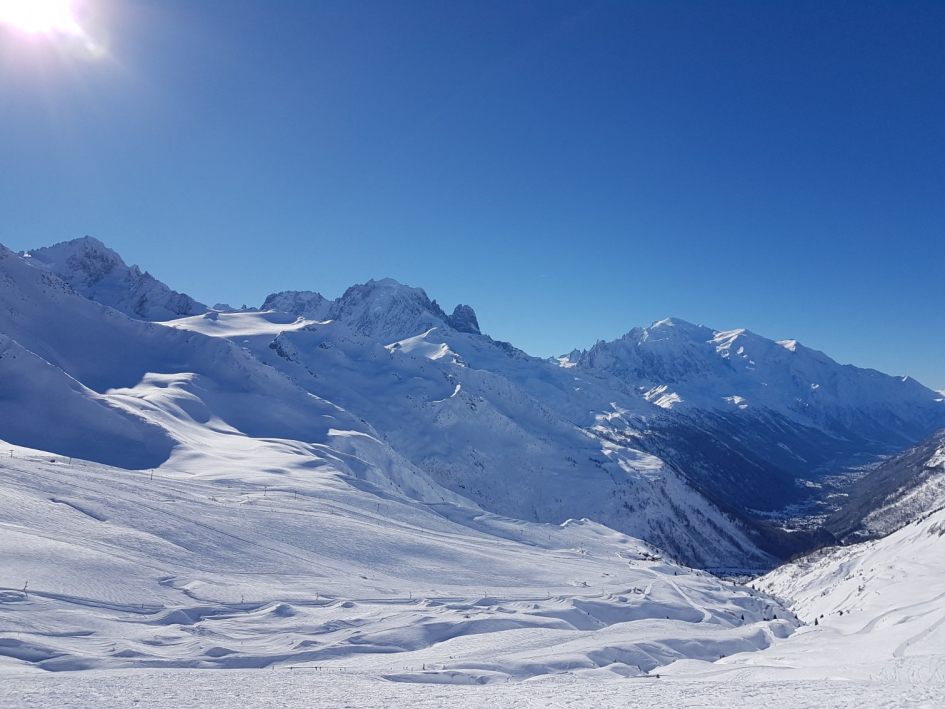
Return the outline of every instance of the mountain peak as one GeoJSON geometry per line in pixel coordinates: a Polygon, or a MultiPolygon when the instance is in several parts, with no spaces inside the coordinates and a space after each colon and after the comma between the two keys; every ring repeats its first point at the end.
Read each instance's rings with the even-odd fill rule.
{"type": "Polygon", "coordinates": [[[433,327],[447,326],[458,332],[480,335],[479,323],[475,312],[471,306],[459,303],[449,316],[435,300],[431,300],[423,289],[406,285],[392,278],[382,278],[351,286],[337,299],[330,301],[313,291],[286,291],[269,295],[262,306],[263,310],[278,310],[308,319],[344,321],[358,334],[385,341],[394,341],[419,334],[433,327]]]}
{"type": "Polygon", "coordinates": [[[142,272],[136,265],[128,266],[118,253],[90,235],[20,254],[34,266],[52,273],[68,283],[82,296],[115,309],[137,319],[156,321],[164,321],[206,312],[207,307],[186,295],[172,290],[147,272],[142,272]]]}
{"type": "Polygon", "coordinates": [[[329,318],[345,321],[358,333],[373,338],[392,341],[419,334],[433,327],[445,324],[448,320],[447,316],[435,301],[431,301],[423,289],[407,286],[389,277],[378,281],[370,280],[366,283],[349,287],[330,307],[329,318]]]}
{"type": "Polygon", "coordinates": [[[660,339],[667,337],[674,337],[703,338],[710,339],[716,333],[712,329],[701,325],[694,324],[680,318],[669,317],[653,323],[650,327],[643,330],[651,337],[656,337],[660,339]]]}
{"type": "Polygon", "coordinates": [[[683,319],[675,317],[669,317],[652,323],[650,327],[651,329],[675,327],[682,329],[689,329],[699,327],[683,319]]]}
{"type": "Polygon", "coordinates": [[[379,280],[370,279],[366,285],[372,284],[378,287],[389,288],[396,288],[400,287],[405,288],[411,288],[392,278],[387,277],[379,280]]]}
{"type": "Polygon", "coordinates": [[[460,304],[455,307],[453,313],[449,317],[447,321],[449,325],[459,332],[464,332],[472,334],[481,334],[476,314],[472,307],[468,305],[460,304]]]}
{"type": "Polygon", "coordinates": [[[330,318],[329,312],[334,302],[328,300],[318,293],[311,291],[284,291],[270,294],[265,300],[260,309],[264,310],[276,310],[289,313],[310,320],[325,320],[330,318]]]}

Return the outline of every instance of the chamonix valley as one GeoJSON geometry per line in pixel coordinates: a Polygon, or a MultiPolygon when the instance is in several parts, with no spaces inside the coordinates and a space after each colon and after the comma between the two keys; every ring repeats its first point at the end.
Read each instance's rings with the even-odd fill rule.
{"type": "Polygon", "coordinates": [[[208,306],[174,290],[90,236],[26,252],[0,249],[0,700],[4,706],[538,706],[942,706],[945,692],[945,396],[912,380],[840,363],[795,341],[772,341],[746,330],[721,331],[671,318],[553,359],[538,358],[488,336],[472,305],[441,306],[423,290],[387,278],[353,286],[333,301],[313,291],[272,293],[259,307],[208,306]]]}

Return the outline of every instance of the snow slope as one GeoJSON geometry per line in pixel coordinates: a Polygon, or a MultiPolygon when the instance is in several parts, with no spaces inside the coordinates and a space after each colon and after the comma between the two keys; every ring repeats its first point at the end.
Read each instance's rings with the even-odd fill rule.
{"type": "Polygon", "coordinates": [[[379,481],[367,482],[345,472],[343,457],[326,450],[290,449],[281,442],[234,438],[229,447],[205,445],[152,471],[132,472],[9,445],[0,465],[0,549],[4,550],[0,594],[0,666],[7,671],[36,667],[47,670],[157,668],[346,667],[401,682],[484,683],[566,671],[611,677],[642,676],[682,657],[708,659],[763,647],[790,633],[796,622],[766,595],[672,563],[647,545],[588,520],[541,525],[501,517],[452,502],[422,504],[379,481]]]}
{"type": "Polygon", "coordinates": [[[943,702],[942,685],[870,681],[786,680],[725,679],[721,681],[675,677],[629,679],[622,682],[608,682],[569,674],[544,676],[520,683],[462,684],[407,684],[349,670],[315,671],[298,668],[292,670],[211,672],[196,670],[91,671],[76,673],[6,675],[0,693],[11,709],[22,709],[38,706],[68,706],[74,709],[115,709],[129,707],[196,709],[251,706],[258,709],[287,709],[321,707],[401,707],[439,709],[444,707],[470,709],[495,708],[538,709],[584,707],[623,709],[630,707],[739,707],[747,709],[824,709],[862,709],[869,706],[887,709],[937,709],[943,702]]]}
{"type": "Polygon", "coordinates": [[[888,537],[847,547],[832,548],[778,568],[758,580],[757,587],[789,601],[789,607],[808,625],[776,650],[762,655],[775,666],[830,666],[835,676],[921,683],[945,681],[945,509],[917,519],[888,537]]]}
{"type": "Polygon", "coordinates": [[[558,706],[938,707],[945,699],[941,641],[942,513],[871,545],[841,550],[844,555],[779,569],[761,581],[764,588],[795,595],[801,618],[822,620],[798,629],[789,611],[767,593],[674,565],[642,543],[586,521],[555,525],[522,522],[450,504],[426,505],[349,477],[328,462],[291,469],[291,454],[245,441],[242,448],[167,464],[152,475],[63,459],[38,451],[0,444],[11,455],[0,460],[0,702],[6,707],[53,706],[89,707],[386,706],[558,706]]]}

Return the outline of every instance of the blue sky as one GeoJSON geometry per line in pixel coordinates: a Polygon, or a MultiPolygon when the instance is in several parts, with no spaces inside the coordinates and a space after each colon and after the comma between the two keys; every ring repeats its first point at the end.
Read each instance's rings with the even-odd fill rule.
{"type": "Polygon", "coordinates": [[[272,290],[311,289],[333,298],[353,283],[389,276],[422,288],[447,308],[460,301],[474,306],[485,331],[540,356],[565,352],[671,315],[725,330],[742,326],[774,339],[795,338],[844,362],[913,376],[934,388],[945,388],[945,2],[917,2],[386,2],[289,0],[83,0],[78,16],[100,49],[95,56],[60,40],[0,26],[0,242],[19,250],[91,234],[172,286],[206,302],[258,305],[272,290]]]}

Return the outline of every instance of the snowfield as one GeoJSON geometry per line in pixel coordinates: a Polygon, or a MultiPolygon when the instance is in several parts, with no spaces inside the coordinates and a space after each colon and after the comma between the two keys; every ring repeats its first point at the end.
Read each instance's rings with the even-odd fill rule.
{"type": "Polygon", "coordinates": [[[0,695],[11,709],[43,706],[76,709],[104,709],[184,707],[253,707],[261,709],[399,707],[478,709],[530,709],[595,707],[600,709],[738,707],[748,709],[861,709],[868,706],[889,709],[936,709],[943,704],[940,686],[856,681],[755,681],[746,677],[736,681],[698,681],[674,679],[632,679],[619,682],[604,682],[567,675],[544,677],[526,682],[479,685],[404,684],[346,671],[328,672],[297,669],[290,671],[229,671],[224,673],[188,670],[91,672],[48,675],[0,675],[3,683],[0,695]]]}
{"type": "Polygon", "coordinates": [[[348,706],[768,706],[939,706],[945,699],[945,648],[942,643],[943,512],[886,539],[796,566],[783,567],[753,584],[762,591],[677,565],[648,545],[586,520],[554,525],[517,521],[451,502],[423,503],[342,472],[326,459],[319,464],[295,451],[300,469],[292,469],[274,442],[255,451],[235,450],[231,460],[191,454],[152,471],[128,471],[7,445],[0,470],[0,574],[0,696],[3,706],[348,706]],[[801,622],[780,602],[766,591],[792,600],[801,622]]]}
{"type": "MultiPolygon", "coordinates": [[[[265,448],[256,455],[256,475],[244,475],[237,463],[187,460],[184,467],[132,472],[52,457],[14,447],[1,466],[0,546],[5,550],[0,605],[0,654],[8,664],[52,670],[173,667],[244,668],[300,666],[347,667],[405,681],[490,682],[563,672],[642,677],[680,658],[712,659],[762,647],[791,633],[796,623],[784,608],[761,593],[673,563],[643,543],[586,520],[550,526],[512,520],[448,502],[424,504],[341,474],[332,464],[301,468],[305,475],[261,471],[273,461],[265,448]]],[[[239,458],[248,467],[251,453],[239,458]]]]}
{"type": "Polygon", "coordinates": [[[945,510],[938,510],[884,538],[847,547],[834,548],[781,567],[760,578],[755,586],[784,599],[807,625],[776,653],[778,662],[790,667],[802,657],[808,662],[832,663],[839,676],[923,683],[941,683],[945,678],[945,510]]]}

